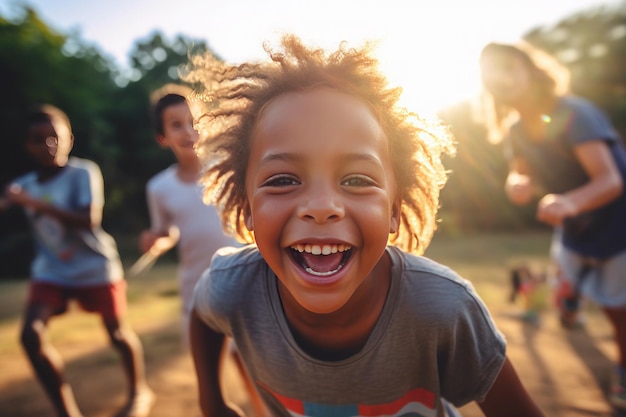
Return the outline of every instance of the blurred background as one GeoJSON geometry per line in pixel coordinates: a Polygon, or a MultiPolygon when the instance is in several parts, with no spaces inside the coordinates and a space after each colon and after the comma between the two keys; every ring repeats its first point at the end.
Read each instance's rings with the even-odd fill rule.
{"type": "MultiPolygon", "coordinates": [[[[383,3],[348,0],[305,2],[283,0],[181,1],[115,0],[104,2],[81,2],[66,0],[0,1],[0,187],[4,188],[13,178],[32,168],[21,148],[21,120],[30,104],[47,101],[65,110],[71,119],[76,140],[73,155],[94,160],[103,170],[106,198],[104,228],[117,238],[123,258],[136,256],[136,238],[140,230],[148,226],[144,186],[150,177],[175,161],[169,152],[156,145],[150,117],[149,94],[167,82],[179,82],[179,70],[191,54],[209,51],[229,63],[264,59],[263,41],[276,42],[281,32],[293,32],[314,45],[335,49],[342,39],[356,46],[367,40],[377,41],[381,65],[393,84],[404,87],[403,104],[428,116],[438,116],[451,126],[459,144],[456,157],[445,161],[452,174],[442,193],[440,234],[521,230],[544,227],[535,222],[533,210],[511,206],[502,191],[507,168],[500,146],[487,142],[482,125],[472,119],[472,104],[479,94],[478,55],[483,45],[491,40],[511,42],[521,38],[552,53],[572,71],[572,91],[593,100],[608,113],[626,138],[626,1],[573,0],[508,2],[487,0],[441,0],[432,3],[389,0],[383,3]]],[[[20,209],[13,209],[0,213],[0,278],[26,276],[32,253],[30,231],[20,209]]]]}

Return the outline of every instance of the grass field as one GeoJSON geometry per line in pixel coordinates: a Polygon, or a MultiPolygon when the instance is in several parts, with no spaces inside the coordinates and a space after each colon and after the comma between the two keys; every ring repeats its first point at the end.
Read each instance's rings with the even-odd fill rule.
{"type": "MultiPolygon", "coordinates": [[[[588,323],[585,330],[575,334],[567,333],[557,325],[554,311],[545,311],[539,326],[521,322],[516,315],[519,307],[508,303],[510,267],[525,263],[538,270],[548,267],[549,233],[532,233],[459,236],[436,236],[426,255],[451,267],[471,281],[492,312],[494,319],[509,341],[509,354],[528,389],[548,415],[560,417],[607,416],[615,415],[606,402],[607,376],[614,354],[607,325],[593,305],[587,305],[588,323]],[[564,372],[568,378],[557,375],[564,372]]],[[[198,416],[194,377],[190,357],[180,348],[179,303],[174,263],[169,260],[160,260],[150,272],[129,280],[129,320],[144,342],[148,377],[159,398],[151,417],[198,416]]],[[[60,319],[53,320],[50,327],[50,336],[66,363],[67,378],[74,387],[78,401],[86,416],[110,416],[115,408],[123,403],[124,382],[115,353],[108,346],[106,338],[95,316],[72,310],[60,319]]],[[[17,341],[27,282],[23,278],[0,283],[0,417],[42,417],[53,416],[44,394],[34,380],[17,341]]],[[[474,404],[463,408],[464,416],[473,417],[482,415],[474,404]]],[[[246,402],[237,392],[236,379],[231,379],[233,401],[246,402]]],[[[124,266],[130,267],[131,259],[124,266]]]]}

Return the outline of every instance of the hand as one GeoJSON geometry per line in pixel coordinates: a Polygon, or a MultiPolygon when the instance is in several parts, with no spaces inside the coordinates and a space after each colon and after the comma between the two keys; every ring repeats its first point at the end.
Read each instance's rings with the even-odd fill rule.
{"type": "Polygon", "coordinates": [[[569,198],[564,195],[556,194],[548,194],[542,198],[539,202],[536,216],[538,220],[553,226],[561,226],[566,218],[575,216],[579,213],[574,203],[569,198]]]}
{"type": "Polygon", "coordinates": [[[20,185],[13,183],[7,187],[6,192],[6,197],[8,201],[25,207],[29,206],[33,207],[36,205],[37,201],[32,198],[28,193],[29,192],[24,191],[20,185]]]}
{"type": "Polygon", "coordinates": [[[139,239],[139,244],[141,252],[149,252],[154,256],[158,257],[169,250],[174,246],[176,242],[170,235],[163,235],[147,230],[142,232],[139,239]]]}
{"type": "Polygon", "coordinates": [[[140,234],[139,241],[139,250],[143,253],[150,251],[156,241],[160,237],[161,236],[149,230],[145,230],[140,234]]]}
{"type": "Polygon", "coordinates": [[[508,175],[505,186],[505,190],[506,194],[511,201],[512,202],[517,205],[524,205],[530,203],[533,197],[533,187],[530,179],[527,175],[523,175],[513,172],[508,175]]]}

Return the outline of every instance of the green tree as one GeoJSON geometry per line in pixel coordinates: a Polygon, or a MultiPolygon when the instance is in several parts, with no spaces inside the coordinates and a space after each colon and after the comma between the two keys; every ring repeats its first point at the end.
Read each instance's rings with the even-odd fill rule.
{"type": "Polygon", "coordinates": [[[626,138],[626,55],[626,1],[616,5],[597,6],[570,16],[549,27],[538,27],[528,32],[524,37],[528,42],[541,48],[553,55],[568,68],[571,74],[571,87],[574,92],[595,102],[607,112],[622,135],[626,138]]]}
{"type": "MultiPolygon", "coordinates": [[[[0,138],[4,148],[0,155],[0,187],[4,188],[8,181],[33,167],[22,149],[23,117],[32,104],[45,102],[57,105],[70,115],[77,140],[74,153],[78,155],[89,155],[92,146],[107,135],[106,108],[112,102],[109,98],[117,89],[110,74],[110,65],[95,49],[83,43],[78,39],[59,34],[49,28],[31,8],[24,7],[21,14],[13,21],[0,17],[0,103],[0,138]]],[[[3,272],[11,273],[17,270],[23,270],[31,255],[28,227],[20,210],[11,210],[0,217],[0,227],[3,233],[0,242],[0,264],[3,272]]]]}
{"type": "Polygon", "coordinates": [[[183,83],[179,78],[179,69],[187,63],[190,54],[199,54],[211,51],[205,41],[191,39],[183,35],[178,35],[170,40],[158,31],[153,31],[146,39],[136,41],[130,53],[130,69],[117,75],[118,84],[126,84],[114,99],[118,104],[111,114],[112,125],[115,130],[112,139],[114,143],[113,148],[121,150],[115,160],[116,171],[110,173],[111,181],[124,185],[116,188],[107,202],[111,211],[124,210],[124,216],[116,216],[116,227],[125,230],[138,230],[148,225],[147,209],[145,199],[145,185],[149,178],[175,161],[171,152],[163,150],[156,143],[151,111],[150,94],[167,83],[183,83]]]}

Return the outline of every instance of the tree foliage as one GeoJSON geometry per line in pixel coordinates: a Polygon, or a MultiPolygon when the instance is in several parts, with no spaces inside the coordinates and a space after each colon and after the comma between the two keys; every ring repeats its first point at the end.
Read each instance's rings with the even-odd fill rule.
{"type": "MultiPolygon", "coordinates": [[[[0,186],[33,167],[21,148],[22,120],[29,106],[35,103],[48,102],[65,110],[71,119],[76,140],[73,154],[93,160],[101,166],[105,180],[106,203],[104,216],[105,228],[113,233],[135,234],[148,224],[144,190],[148,178],[175,161],[173,156],[155,144],[149,100],[150,92],[169,82],[179,82],[178,69],[188,61],[189,55],[211,50],[205,41],[178,35],[170,40],[157,30],[135,42],[129,56],[130,68],[119,68],[96,47],[87,43],[77,34],[62,34],[53,30],[26,6],[19,17],[11,21],[0,16],[0,122],[4,128],[0,132],[3,150],[0,154],[0,186]]],[[[533,210],[513,207],[505,198],[503,188],[507,167],[500,148],[487,142],[483,127],[471,118],[471,104],[467,101],[442,110],[440,116],[450,125],[459,145],[456,158],[445,161],[451,172],[450,180],[442,193],[442,229],[466,231],[470,229],[491,230],[536,227],[533,210]]],[[[551,26],[534,28],[525,35],[526,39],[552,53],[572,70],[574,91],[593,100],[606,110],[622,132],[626,131],[626,41],[626,3],[619,6],[594,8],[575,14],[551,26]]],[[[29,230],[20,210],[11,210],[0,214],[0,276],[23,274],[32,254],[29,230]]]]}
{"type": "MultiPolygon", "coordinates": [[[[19,17],[11,21],[0,17],[0,120],[3,127],[0,134],[4,152],[0,152],[0,187],[4,188],[13,178],[33,168],[21,145],[23,136],[23,118],[30,106],[37,103],[51,103],[63,109],[70,117],[75,137],[73,155],[94,160],[102,169],[105,181],[105,227],[112,232],[136,233],[148,224],[145,199],[145,185],[149,177],[174,162],[172,154],[157,146],[151,117],[149,97],[151,92],[167,83],[179,82],[177,69],[188,61],[188,54],[209,51],[206,42],[178,35],[171,41],[158,32],[151,33],[143,40],[137,41],[130,56],[131,65],[129,69],[118,68],[95,47],[86,43],[76,34],[65,35],[55,32],[30,8],[26,6],[19,17]]],[[[0,214],[0,276],[23,272],[32,255],[30,233],[21,210],[13,209],[0,214]]]]}
{"type": "Polygon", "coordinates": [[[538,27],[528,32],[525,36],[526,41],[547,51],[568,67],[571,73],[571,85],[572,91],[595,102],[607,112],[622,135],[626,137],[626,80],[626,1],[618,5],[600,6],[573,15],[550,27],[538,27]]]}

